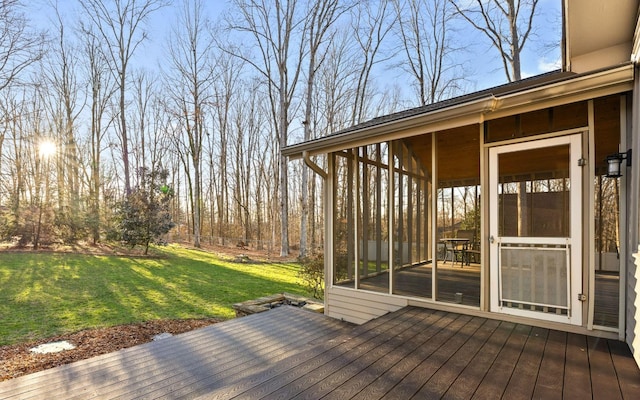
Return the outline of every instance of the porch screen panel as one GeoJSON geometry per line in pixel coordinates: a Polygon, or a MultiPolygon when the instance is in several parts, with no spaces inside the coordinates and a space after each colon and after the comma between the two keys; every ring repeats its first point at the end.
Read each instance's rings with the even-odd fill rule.
{"type": "Polygon", "coordinates": [[[354,202],[353,194],[354,180],[354,172],[352,152],[350,150],[344,152],[334,153],[334,230],[333,235],[334,245],[333,268],[333,283],[342,286],[355,287],[355,275],[354,202]]]}
{"type": "MultiPolygon", "coordinates": [[[[593,325],[614,328],[619,328],[620,304],[620,264],[624,259],[621,246],[624,235],[620,225],[626,223],[621,220],[621,198],[624,194],[624,177],[607,177],[607,166],[606,157],[624,149],[620,142],[621,127],[620,123],[621,99],[619,95],[615,95],[594,100],[595,159],[594,196],[595,235],[594,239],[595,283],[593,325]]],[[[624,176],[629,171],[623,162],[622,166],[624,176]]]]}
{"type": "Polygon", "coordinates": [[[568,308],[568,289],[567,284],[568,276],[569,260],[568,246],[508,244],[503,243],[500,248],[501,288],[501,298],[503,306],[523,308],[544,311],[551,311],[565,315],[568,308]]]}
{"type": "Polygon", "coordinates": [[[399,268],[409,263],[408,225],[408,217],[410,214],[408,208],[408,182],[410,178],[403,172],[405,164],[406,150],[401,144],[401,142],[394,142],[394,215],[394,229],[393,236],[394,258],[394,269],[399,268]]]}
{"type": "Polygon", "coordinates": [[[358,261],[359,265],[358,274],[358,288],[377,292],[388,293],[389,289],[389,277],[388,273],[389,265],[388,220],[387,201],[386,196],[388,184],[388,168],[387,163],[388,155],[386,142],[358,148],[358,183],[357,187],[358,215],[358,261]]]}
{"type": "Polygon", "coordinates": [[[437,260],[438,267],[435,274],[437,292],[435,300],[439,301],[479,307],[481,286],[480,277],[481,266],[480,243],[480,226],[481,194],[479,185],[480,181],[480,133],[477,126],[468,126],[440,132],[436,134],[437,156],[437,213],[435,217],[437,222],[437,260]]]}
{"type": "Polygon", "coordinates": [[[393,283],[392,294],[431,298],[431,266],[428,261],[424,246],[425,237],[430,236],[425,229],[425,220],[428,214],[427,194],[425,193],[430,177],[424,163],[429,161],[419,150],[419,146],[424,146],[424,142],[430,143],[430,135],[420,136],[418,143],[401,140],[393,142],[393,160],[394,185],[392,189],[393,207],[393,230],[392,234],[394,254],[393,260],[393,283]]]}
{"type": "Polygon", "coordinates": [[[570,225],[569,216],[569,196],[571,183],[568,177],[569,171],[569,149],[568,145],[559,146],[500,154],[499,159],[500,182],[499,189],[499,235],[514,237],[568,237],[570,225]]]}

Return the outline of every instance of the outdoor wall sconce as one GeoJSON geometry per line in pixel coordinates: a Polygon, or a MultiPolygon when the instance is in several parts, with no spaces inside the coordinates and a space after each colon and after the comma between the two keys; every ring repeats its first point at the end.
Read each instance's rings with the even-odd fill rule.
{"type": "Polygon", "coordinates": [[[622,160],[626,159],[626,166],[631,166],[631,156],[632,152],[630,148],[627,152],[621,153],[617,153],[610,155],[606,157],[607,164],[608,164],[606,177],[610,177],[615,178],[622,176],[622,172],[621,168],[622,160]]]}

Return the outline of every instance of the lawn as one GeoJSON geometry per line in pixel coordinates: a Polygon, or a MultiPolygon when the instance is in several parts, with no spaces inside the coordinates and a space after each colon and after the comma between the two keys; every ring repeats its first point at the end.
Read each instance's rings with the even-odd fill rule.
{"type": "Polygon", "coordinates": [[[209,317],[234,318],[233,303],[285,291],[297,294],[308,295],[298,280],[298,265],[283,263],[236,263],[223,260],[210,253],[173,246],[154,249],[154,258],[107,256],[59,253],[0,252],[0,345],[4,345],[43,338],[93,327],[102,327],[158,319],[204,318],[209,317]]]}

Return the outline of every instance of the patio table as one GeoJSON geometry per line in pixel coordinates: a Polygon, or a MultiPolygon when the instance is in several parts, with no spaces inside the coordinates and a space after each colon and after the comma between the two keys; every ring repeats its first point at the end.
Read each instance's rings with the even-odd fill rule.
{"type": "MultiPolygon", "coordinates": [[[[465,238],[441,238],[439,241],[445,245],[444,259],[443,263],[447,263],[448,254],[451,254],[451,260],[452,264],[455,264],[455,254],[458,252],[463,252],[466,248],[470,240],[471,239],[465,238]]],[[[461,263],[464,264],[464,259],[461,257],[461,263]]]]}

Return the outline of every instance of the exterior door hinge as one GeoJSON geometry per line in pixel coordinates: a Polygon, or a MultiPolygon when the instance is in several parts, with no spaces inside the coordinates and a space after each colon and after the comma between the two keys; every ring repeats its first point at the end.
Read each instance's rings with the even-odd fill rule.
{"type": "Polygon", "coordinates": [[[587,295],[580,293],[578,295],[578,300],[582,302],[585,302],[587,299],[587,295]]]}
{"type": "Polygon", "coordinates": [[[578,166],[583,167],[587,165],[587,159],[585,158],[580,158],[578,161],[578,166]]]}

